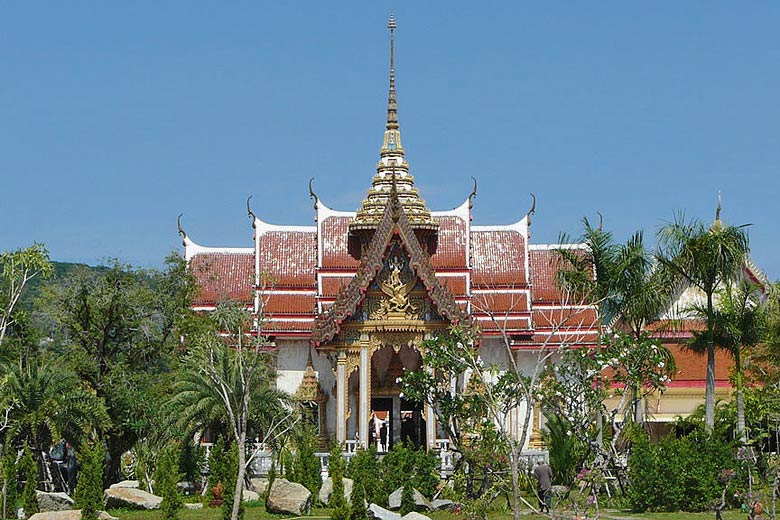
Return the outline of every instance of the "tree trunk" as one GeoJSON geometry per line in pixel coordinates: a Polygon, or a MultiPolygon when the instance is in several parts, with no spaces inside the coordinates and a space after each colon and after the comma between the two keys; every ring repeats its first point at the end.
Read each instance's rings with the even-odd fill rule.
{"type": "Polygon", "coordinates": [[[519,463],[518,459],[520,455],[518,449],[514,446],[510,446],[510,464],[512,480],[513,506],[513,520],[520,520],[520,500],[519,469],[519,463]]]}
{"type": "Polygon", "coordinates": [[[743,382],[741,366],[740,346],[737,344],[735,355],[736,389],[737,415],[737,434],[742,445],[747,444],[746,428],[745,423],[745,415],[743,391],[743,382]]]}
{"type": "Polygon", "coordinates": [[[708,323],[707,338],[707,365],[705,395],[705,428],[708,433],[712,433],[714,429],[715,397],[715,355],[714,336],[713,305],[712,293],[707,293],[707,319],[708,323]]]}
{"type": "Polygon", "coordinates": [[[237,445],[238,461],[238,469],[234,494],[233,505],[231,515],[231,520],[238,520],[240,506],[243,499],[243,489],[245,474],[245,470],[246,454],[245,450],[246,438],[246,428],[244,428],[239,432],[238,447],[237,445]]]}

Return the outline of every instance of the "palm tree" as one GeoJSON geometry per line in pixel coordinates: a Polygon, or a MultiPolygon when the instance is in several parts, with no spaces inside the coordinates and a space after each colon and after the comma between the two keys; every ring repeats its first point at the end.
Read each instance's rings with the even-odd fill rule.
{"type": "MultiPolygon", "coordinates": [[[[761,341],[764,310],[761,305],[762,295],[759,286],[747,280],[743,280],[735,286],[730,284],[718,292],[718,304],[714,312],[714,345],[730,353],[734,359],[737,413],[737,434],[743,444],[747,442],[745,427],[745,415],[743,391],[743,356],[745,348],[753,347],[761,341]]],[[[707,341],[706,334],[696,334],[688,344],[689,348],[700,353],[706,351],[707,341]]],[[[704,313],[705,309],[700,307],[699,312],[704,313]]]]}
{"type": "Polygon", "coordinates": [[[705,427],[710,433],[714,427],[715,393],[715,340],[714,336],[716,319],[713,297],[718,290],[734,282],[739,276],[749,251],[748,237],[743,226],[725,226],[720,219],[720,202],[714,223],[708,226],[696,220],[686,221],[683,215],[659,229],[660,248],[656,257],[672,276],[680,282],[701,290],[706,299],[706,305],[702,308],[707,322],[705,336],[707,363],[705,395],[705,427]]]}
{"type": "Polygon", "coordinates": [[[7,439],[17,445],[27,442],[38,453],[49,446],[51,442],[62,437],[77,442],[84,436],[96,433],[110,422],[103,402],[89,388],[84,386],[70,369],[53,359],[42,359],[36,355],[14,362],[0,364],[0,371],[6,375],[0,384],[0,392],[4,400],[10,404],[8,428],[5,433],[7,439]]]}
{"type": "Polygon", "coordinates": [[[282,407],[281,394],[272,389],[276,374],[270,350],[264,341],[250,334],[252,317],[237,305],[226,304],[221,306],[210,315],[211,328],[192,335],[188,342],[189,351],[180,377],[174,385],[174,394],[170,403],[176,417],[176,422],[187,431],[201,430],[216,423],[223,424],[238,448],[238,469],[231,518],[237,520],[247,463],[245,447],[248,441],[252,419],[266,422],[264,435],[278,434],[291,426],[291,411],[282,407]]]}

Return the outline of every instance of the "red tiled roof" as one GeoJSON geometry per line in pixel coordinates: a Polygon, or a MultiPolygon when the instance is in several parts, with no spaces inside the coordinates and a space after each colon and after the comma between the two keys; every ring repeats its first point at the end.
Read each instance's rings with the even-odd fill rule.
{"type": "Polygon", "coordinates": [[[324,219],[321,226],[322,232],[321,242],[322,244],[323,268],[346,268],[357,269],[359,262],[348,253],[348,226],[352,219],[351,217],[337,216],[332,216],[324,219]]]}
{"type": "Polygon", "coordinates": [[[264,312],[268,318],[275,317],[281,314],[310,315],[313,317],[315,309],[315,294],[270,294],[264,298],[266,302],[264,308],[264,312]]]}
{"type": "Polygon", "coordinates": [[[457,297],[464,296],[467,294],[466,289],[466,275],[461,276],[437,276],[439,283],[450,291],[450,293],[457,297]]]}
{"type": "Polygon", "coordinates": [[[541,307],[534,307],[534,327],[539,328],[558,329],[563,328],[567,329],[580,328],[592,329],[597,327],[597,313],[595,308],[576,308],[566,307],[553,309],[541,307]]]}
{"type": "Polygon", "coordinates": [[[439,222],[438,239],[436,253],[430,257],[432,264],[435,269],[448,268],[466,268],[467,264],[466,237],[466,223],[462,218],[454,216],[443,216],[438,218],[439,222]]]}
{"type": "Polygon", "coordinates": [[[528,300],[527,293],[515,293],[487,292],[475,292],[472,297],[472,307],[475,312],[492,312],[493,314],[502,315],[509,312],[513,313],[524,312],[528,312],[528,300]]]}
{"type": "Polygon", "coordinates": [[[532,297],[532,302],[560,302],[563,297],[557,285],[556,280],[559,262],[559,257],[557,252],[553,250],[542,250],[530,249],[529,264],[531,273],[532,297]]]}
{"type": "MultiPolygon", "coordinates": [[[[676,364],[677,370],[672,380],[679,383],[685,381],[704,381],[706,377],[706,355],[702,355],[686,350],[680,344],[665,344],[673,354],[676,364]]],[[[722,350],[716,350],[715,365],[715,381],[728,382],[729,378],[729,372],[733,364],[733,360],[730,354],[722,350]]]]}
{"type": "Polygon", "coordinates": [[[492,286],[523,285],[527,283],[527,278],[525,272],[525,241],[522,235],[516,231],[508,230],[471,231],[471,239],[473,258],[473,265],[472,284],[480,286],[492,286]]]}
{"type": "Polygon", "coordinates": [[[313,320],[300,321],[298,320],[270,320],[265,322],[263,328],[263,334],[268,334],[281,333],[286,334],[299,332],[308,334],[311,330],[313,320]]]}
{"type": "Polygon", "coordinates": [[[194,256],[190,261],[189,266],[196,278],[199,288],[199,292],[194,301],[194,305],[211,305],[228,300],[249,303],[253,302],[254,268],[254,255],[250,253],[201,253],[194,256]]]}
{"type": "Polygon", "coordinates": [[[260,265],[260,271],[271,276],[270,285],[274,287],[302,287],[313,288],[316,284],[315,276],[316,262],[316,232],[298,231],[272,231],[261,235],[259,247],[260,265]]]}
{"type": "Polygon", "coordinates": [[[326,277],[322,276],[322,291],[321,296],[331,297],[335,297],[343,287],[349,284],[351,277],[326,277]]]}

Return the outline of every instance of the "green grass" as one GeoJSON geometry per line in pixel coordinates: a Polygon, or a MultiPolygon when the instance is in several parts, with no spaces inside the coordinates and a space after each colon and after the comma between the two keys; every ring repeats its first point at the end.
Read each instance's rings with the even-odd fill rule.
{"type": "MultiPolygon", "coordinates": [[[[602,511],[601,518],[608,520],[706,520],[711,520],[715,517],[713,512],[695,513],[676,512],[672,513],[649,513],[637,514],[609,509],[602,511]]],[[[156,520],[161,516],[158,511],[112,510],[108,512],[121,520],[156,520]]],[[[220,520],[220,509],[205,508],[201,510],[181,510],[179,520],[220,520]]],[[[288,515],[275,515],[267,513],[264,507],[246,507],[244,520],[278,520],[296,518],[288,515]]],[[[434,520],[463,520],[464,516],[446,512],[440,511],[426,514],[434,520]]],[[[323,508],[315,508],[309,516],[301,518],[320,519],[330,519],[330,510],[323,508]]],[[[724,520],[744,520],[747,514],[737,510],[723,512],[724,520]]],[[[508,520],[512,518],[511,512],[496,512],[490,514],[490,520],[508,520]]],[[[525,514],[522,519],[533,520],[550,519],[543,515],[525,514]]],[[[769,512],[765,511],[764,518],[769,518],[769,512]]]]}

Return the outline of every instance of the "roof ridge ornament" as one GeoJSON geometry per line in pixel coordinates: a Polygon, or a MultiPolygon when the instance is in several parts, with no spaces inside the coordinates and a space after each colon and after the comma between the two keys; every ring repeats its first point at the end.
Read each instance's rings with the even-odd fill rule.
{"type": "Polygon", "coordinates": [[[313,183],[314,177],[310,177],[308,185],[310,197],[314,202],[314,210],[316,211],[318,210],[319,200],[318,196],[316,194],[313,189],[313,183]]]}
{"type": "Polygon", "coordinates": [[[188,237],[186,232],[183,228],[181,224],[181,218],[183,215],[183,213],[180,213],[177,217],[177,223],[178,233],[182,238],[182,244],[185,248],[187,245],[187,241],[188,237]]]}
{"type": "Polygon", "coordinates": [[[391,202],[390,198],[393,182],[395,182],[398,201],[414,229],[434,233],[438,230],[439,222],[431,216],[430,211],[415,185],[413,176],[409,172],[409,165],[404,156],[398,119],[395,79],[394,34],[397,25],[394,17],[391,13],[387,26],[390,32],[390,63],[386,126],[380,153],[380,159],[368,193],[357,212],[354,219],[349,225],[350,234],[374,231],[380,223],[385,206],[391,202]],[[394,181],[391,170],[395,170],[394,181]]]}
{"type": "Polygon", "coordinates": [[[468,197],[469,209],[473,209],[473,199],[476,198],[477,194],[477,180],[476,178],[472,176],[473,184],[473,188],[471,192],[468,197]]]}
{"type": "Polygon", "coordinates": [[[254,229],[256,225],[256,221],[259,220],[257,216],[251,207],[250,202],[253,196],[254,195],[251,195],[247,198],[246,205],[248,217],[252,219],[252,225],[253,229],[254,229]]]}
{"type": "Polygon", "coordinates": [[[531,226],[532,221],[531,218],[535,213],[536,209],[536,197],[534,193],[530,193],[530,194],[532,198],[532,204],[528,211],[526,215],[527,222],[527,226],[531,226]]]}

